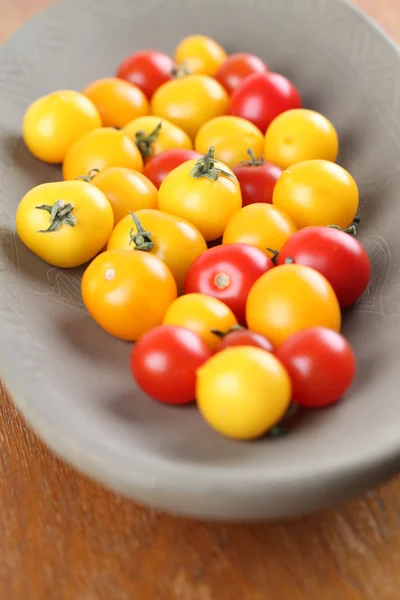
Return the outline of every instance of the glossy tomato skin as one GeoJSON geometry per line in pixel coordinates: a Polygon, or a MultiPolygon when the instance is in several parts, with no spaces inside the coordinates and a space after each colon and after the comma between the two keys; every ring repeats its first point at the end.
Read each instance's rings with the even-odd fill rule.
{"type": "Polygon", "coordinates": [[[116,76],[121,79],[128,81],[141,89],[149,100],[159,86],[171,79],[174,65],[173,60],[165,54],[154,50],[145,50],[139,52],[133,53],[124,60],[117,69],[116,76]]]}
{"type": "Polygon", "coordinates": [[[291,258],[297,264],[309,266],[320,272],[331,284],[337,296],[341,308],[345,308],[356,302],[366,289],[370,278],[370,261],[367,253],[361,244],[352,235],[333,228],[313,226],[305,228],[297,232],[285,243],[280,252],[277,261],[278,265],[285,264],[286,259],[291,258]]]}
{"type": "Polygon", "coordinates": [[[195,398],[196,372],[212,355],[211,351],[200,337],[194,332],[183,327],[165,325],[154,328],[143,336],[134,346],[131,356],[131,367],[132,373],[138,385],[144,392],[157,401],[172,405],[181,405],[191,403],[195,398]]]}
{"type": "Polygon", "coordinates": [[[251,287],[262,274],[274,267],[272,260],[262,251],[250,245],[237,243],[217,246],[200,255],[192,264],[188,271],[185,281],[185,293],[200,293],[217,298],[226,304],[233,312],[241,325],[245,323],[246,300],[251,287]]]}
{"type": "Polygon", "coordinates": [[[170,172],[183,163],[189,160],[198,159],[202,156],[199,153],[193,150],[188,150],[177,148],[175,149],[167,150],[151,158],[146,164],[144,168],[143,173],[155,186],[158,189],[165,178],[170,172]]]}
{"type": "Polygon", "coordinates": [[[272,204],[273,192],[276,184],[282,173],[282,169],[278,166],[268,161],[264,161],[259,165],[254,165],[245,164],[237,166],[233,170],[240,184],[242,195],[242,203],[243,207],[254,203],[265,203],[272,204]]]}
{"type": "Polygon", "coordinates": [[[110,334],[121,339],[129,341],[136,341],[151,329],[161,324],[167,309],[177,297],[177,289],[175,281],[168,267],[157,257],[145,252],[135,252],[131,250],[111,250],[99,254],[89,265],[83,274],[82,283],[82,297],[86,307],[98,325],[110,334]]]}
{"type": "Polygon", "coordinates": [[[273,350],[273,345],[266,337],[262,335],[244,328],[232,328],[232,330],[227,332],[222,338],[221,341],[216,350],[218,352],[230,347],[241,346],[247,346],[258,347],[264,350],[272,352],[273,350]]]}
{"type": "Polygon", "coordinates": [[[293,400],[302,406],[313,407],[320,407],[327,406],[337,401],[350,386],[354,378],[356,370],[356,361],[352,348],[345,338],[337,332],[321,327],[317,327],[298,332],[286,340],[276,349],[275,354],[287,370],[291,379],[293,392],[293,400]]]}
{"type": "Polygon", "coordinates": [[[246,78],[236,89],[231,96],[228,113],[248,120],[254,124],[264,133],[271,122],[280,114],[287,110],[297,108],[301,108],[302,104],[301,98],[299,93],[295,86],[285,77],[277,73],[269,72],[265,73],[257,73],[246,78]]]}
{"type": "Polygon", "coordinates": [[[276,346],[295,333],[311,327],[322,326],[340,332],[341,320],[340,306],[332,287],[325,277],[312,268],[303,265],[287,264],[276,267],[260,277],[253,286],[248,296],[246,308],[246,317],[249,328],[265,336],[276,346]]]}
{"type": "Polygon", "coordinates": [[[241,84],[244,79],[256,73],[265,73],[268,69],[265,63],[258,57],[249,53],[235,53],[230,55],[224,63],[220,67],[215,77],[227,91],[229,95],[241,84]]]}
{"type": "Polygon", "coordinates": [[[182,40],[175,49],[174,56],[175,60],[178,65],[184,64],[190,73],[207,75],[213,77],[218,70],[221,64],[225,62],[227,58],[227,54],[220,44],[211,38],[203,35],[190,35],[182,40]]]}

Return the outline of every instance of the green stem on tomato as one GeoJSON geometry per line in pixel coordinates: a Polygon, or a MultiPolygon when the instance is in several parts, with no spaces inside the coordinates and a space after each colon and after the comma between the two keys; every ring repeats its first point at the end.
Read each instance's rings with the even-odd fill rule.
{"type": "Polygon", "coordinates": [[[136,229],[135,233],[133,227],[130,231],[130,244],[134,244],[134,250],[144,251],[147,252],[151,251],[155,244],[154,243],[151,238],[151,232],[146,231],[138,217],[132,212],[129,212],[134,222],[136,229]]]}

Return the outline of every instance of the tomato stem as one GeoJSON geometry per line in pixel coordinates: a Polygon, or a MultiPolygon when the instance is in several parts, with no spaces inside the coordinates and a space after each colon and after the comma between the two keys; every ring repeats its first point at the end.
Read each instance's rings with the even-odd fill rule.
{"type": "Polygon", "coordinates": [[[130,231],[130,244],[134,243],[134,250],[144,251],[147,252],[151,251],[155,244],[154,243],[151,238],[151,232],[146,231],[138,217],[132,212],[129,212],[134,222],[136,229],[135,233],[133,227],[130,231]]]}
{"type": "Polygon", "coordinates": [[[225,332],[215,329],[211,329],[210,332],[215,335],[221,339],[223,339],[223,338],[231,333],[238,331],[242,331],[246,329],[246,328],[240,325],[233,325],[230,329],[225,332]]]}
{"type": "Polygon", "coordinates": [[[265,249],[273,255],[271,258],[272,261],[275,266],[277,265],[277,260],[279,255],[279,251],[276,250],[268,247],[265,249]]]}
{"type": "Polygon", "coordinates": [[[99,172],[100,174],[100,169],[94,168],[89,171],[87,175],[81,175],[76,177],[75,179],[78,180],[82,180],[89,183],[99,172]]]}
{"type": "Polygon", "coordinates": [[[172,67],[171,72],[172,77],[175,79],[180,79],[187,76],[192,74],[192,72],[188,67],[186,61],[183,61],[180,65],[176,64],[172,67]]]}
{"type": "Polygon", "coordinates": [[[150,157],[154,154],[154,150],[152,146],[157,139],[161,131],[162,127],[162,121],[160,121],[154,130],[149,134],[142,130],[136,132],[135,136],[136,140],[136,144],[141,154],[144,159],[150,157]]]}
{"type": "Polygon", "coordinates": [[[38,230],[38,233],[46,233],[58,231],[62,225],[68,225],[72,227],[76,226],[76,220],[73,214],[74,206],[72,203],[66,203],[62,200],[58,200],[52,205],[41,205],[34,207],[40,210],[46,210],[50,215],[50,224],[47,230],[38,230]]]}
{"type": "MultiPolygon", "coordinates": [[[[335,229],[341,231],[350,235],[355,236],[357,232],[356,228],[354,225],[350,225],[350,226],[344,229],[337,225],[328,225],[327,227],[335,229]]],[[[356,222],[358,221],[353,221],[356,222]]]]}
{"type": "Polygon", "coordinates": [[[257,160],[252,149],[250,147],[247,151],[247,153],[250,157],[250,161],[243,161],[240,166],[250,166],[254,167],[261,166],[264,162],[264,157],[263,155],[258,159],[257,160]]]}
{"type": "Polygon", "coordinates": [[[235,179],[232,174],[219,168],[215,166],[216,161],[214,147],[210,147],[207,154],[197,160],[195,166],[191,169],[190,173],[193,178],[198,179],[205,177],[212,181],[217,181],[220,175],[235,179]]]}

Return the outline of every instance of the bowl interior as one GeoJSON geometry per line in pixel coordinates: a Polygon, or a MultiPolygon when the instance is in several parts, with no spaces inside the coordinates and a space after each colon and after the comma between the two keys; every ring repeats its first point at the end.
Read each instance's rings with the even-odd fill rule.
{"type": "Polygon", "coordinates": [[[204,516],[254,518],[302,512],[363,486],[372,465],[394,460],[399,445],[398,350],[400,335],[400,163],[400,64],[398,50],[361,14],[341,1],[245,0],[199,0],[135,3],[128,0],[72,0],[51,8],[19,32],[0,52],[0,309],[2,328],[0,347],[0,371],[18,405],[52,447],[86,471],[138,499],[177,512],[204,516]],[[195,31],[213,36],[230,51],[250,51],[264,58],[272,69],[289,76],[299,88],[306,106],[320,111],[330,118],[338,130],[341,142],[339,162],[352,173],[359,185],[361,194],[359,238],[368,250],[372,263],[371,283],[364,297],[344,317],[344,329],[356,349],[359,376],[347,399],[332,409],[311,413],[285,438],[242,444],[222,439],[204,424],[194,408],[175,409],[161,406],[145,397],[132,382],[128,364],[130,345],[113,339],[97,327],[85,311],[80,296],[80,270],[63,272],[42,262],[21,245],[14,231],[14,215],[19,200],[33,185],[61,178],[59,169],[37,162],[25,148],[20,135],[23,112],[36,97],[58,88],[80,88],[96,78],[112,74],[122,58],[136,49],[153,47],[170,53],[182,37],[195,31]]]}

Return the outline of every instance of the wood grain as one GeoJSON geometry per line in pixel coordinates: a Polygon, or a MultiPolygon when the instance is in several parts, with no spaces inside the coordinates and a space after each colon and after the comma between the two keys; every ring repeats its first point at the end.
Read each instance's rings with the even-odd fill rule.
{"type": "MultiPolygon", "coordinates": [[[[176,519],[142,508],[103,489],[54,457],[27,427],[10,402],[2,386],[0,410],[0,600],[398,600],[400,596],[400,478],[337,510],[328,511],[310,518],[285,523],[245,526],[210,524],[176,519]]],[[[48,4],[50,0],[0,0],[0,42],[38,9],[48,4]]],[[[378,20],[394,38],[400,41],[400,0],[358,0],[358,4],[378,20]]]]}

